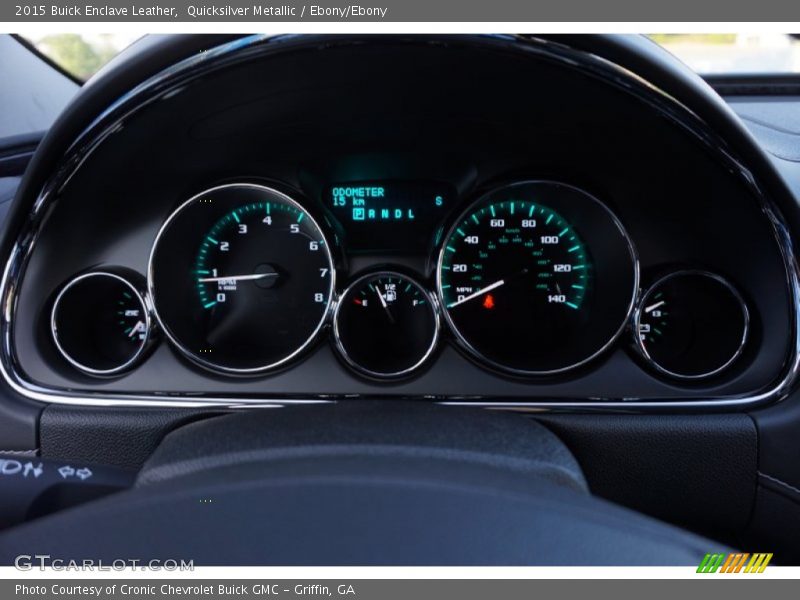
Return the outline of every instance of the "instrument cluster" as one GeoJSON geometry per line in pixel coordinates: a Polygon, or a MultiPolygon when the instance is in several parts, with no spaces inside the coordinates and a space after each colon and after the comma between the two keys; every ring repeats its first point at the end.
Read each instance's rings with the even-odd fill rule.
{"type": "Polygon", "coordinates": [[[69,367],[94,377],[115,377],[136,368],[158,344],[168,344],[193,364],[224,377],[265,376],[291,367],[319,345],[329,343],[352,374],[375,381],[398,381],[424,373],[443,344],[452,344],[476,364],[492,372],[523,379],[560,376],[589,365],[622,344],[652,375],[678,384],[724,377],[731,373],[749,340],[750,311],[734,280],[699,268],[664,266],[646,289],[641,289],[638,253],[622,222],[605,201],[576,186],[556,181],[531,179],[501,183],[463,199],[450,183],[409,180],[343,182],[322,187],[319,198],[310,199],[287,186],[249,180],[216,185],[187,199],[179,199],[153,241],[146,274],[111,266],[80,273],[60,286],[49,311],[50,340],[69,367]],[[397,258],[409,254],[426,255],[424,271],[410,269],[397,258]],[[362,256],[389,257],[361,270],[349,268],[362,256]]]}

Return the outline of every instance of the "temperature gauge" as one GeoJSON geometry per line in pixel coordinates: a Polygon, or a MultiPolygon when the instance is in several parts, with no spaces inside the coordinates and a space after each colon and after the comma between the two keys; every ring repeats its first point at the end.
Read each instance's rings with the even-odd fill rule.
{"type": "Polygon", "coordinates": [[[670,274],[655,283],[644,296],[635,317],[636,342],[643,355],[660,372],[682,379],[697,379],[714,375],[728,367],[741,353],[747,337],[749,323],[748,310],[741,296],[730,283],[717,275],[700,271],[683,271],[670,274]]]}
{"type": "Polygon", "coordinates": [[[51,315],[51,332],[57,348],[68,362],[77,369],[92,375],[110,375],[118,373],[133,365],[143,353],[150,339],[151,327],[149,312],[139,289],[126,278],[114,273],[97,271],[81,275],[73,279],[62,288],[54,303],[51,315]]]}
{"type": "Polygon", "coordinates": [[[347,363],[365,375],[380,378],[403,377],[423,364],[432,353],[438,340],[439,326],[438,311],[432,296],[417,283],[404,275],[392,272],[382,272],[362,277],[353,282],[340,298],[335,315],[334,332],[338,349],[347,363]]]}

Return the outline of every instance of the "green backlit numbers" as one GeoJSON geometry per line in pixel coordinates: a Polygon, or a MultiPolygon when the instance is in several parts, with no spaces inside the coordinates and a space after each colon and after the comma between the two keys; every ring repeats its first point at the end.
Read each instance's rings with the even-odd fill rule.
{"type": "Polygon", "coordinates": [[[579,310],[590,285],[586,252],[582,241],[567,220],[549,207],[524,201],[511,200],[486,205],[464,215],[456,225],[445,243],[441,268],[443,301],[447,309],[464,311],[466,304],[480,306],[485,303],[484,310],[491,311],[502,306],[502,298],[516,290],[522,295],[514,295],[513,301],[521,306],[562,305],[568,311],[579,310]],[[480,292],[494,285],[498,286],[488,300],[480,292]],[[478,293],[473,299],[468,296],[478,293]]]}
{"type": "Polygon", "coordinates": [[[315,339],[323,327],[332,304],[335,273],[332,258],[322,231],[311,214],[292,198],[277,190],[253,183],[231,183],[206,190],[181,204],[167,219],[158,234],[151,254],[149,286],[155,309],[164,332],[177,349],[198,364],[218,372],[241,374],[261,373],[277,367],[300,355],[315,339]]]}
{"type": "Polygon", "coordinates": [[[525,375],[552,374],[576,367],[608,348],[611,340],[620,335],[629,318],[637,288],[638,274],[634,251],[620,223],[606,207],[588,193],[560,182],[526,181],[492,189],[461,213],[444,237],[440,251],[437,274],[437,286],[445,317],[460,349],[490,368],[525,375]]]}

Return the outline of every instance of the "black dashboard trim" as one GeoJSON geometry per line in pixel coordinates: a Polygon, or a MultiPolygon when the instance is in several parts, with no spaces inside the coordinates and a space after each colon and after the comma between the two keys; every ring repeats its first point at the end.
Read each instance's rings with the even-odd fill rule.
{"type": "Polygon", "coordinates": [[[24,172],[43,136],[43,132],[35,132],[11,137],[0,140],[0,177],[5,177],[18,176],[24,172]]]}
{"type": "MultiPolygon", "coordinates": [[[[47,182],[37,198],[11,250],[0,285],[3,309],[3,337],[0,352],[0,373],[11,388],[25,398],[41,402],[95,406],[181,406],[270,407],[294,404],[334,402],[345,397],[287,398],[258,398],[239,395],[221,396],[190,394],[150,395],[98,393],[44,388],[26,380],[15,359],[12,333],[17,285],[37,238],[40,225],[59,192],[87,157],[133,113],[155,101],[163,94],[201,75],[236,61],[269,52],[286,50],[307,43],[320,43],[317,37],[309,36],[305,42],[294,36],[248,36],[228,42],[180,61],[146,80],[121,97],[90,124],[71,146],[52,179],[47,182]]],[[[770,388],[746,395],[685,401],[606,398],[520,402],[486,401],[482,398],[445,399],[432,397],[428,399],[448,405],[465,405],[524,411],[605,409],[636,410],[644,409],[677,410],[739,409],[783,399],[793,388],[800,372],[800,333],[797,325],[800,314],[800,274],[788,225],[749,169],[728,150],[728,146],[701,117],[673,96],[623,66],[575,46],[545,38],[501,36],[476,36],[473,41],[479,40],[556,61],[613,84],[642,100],[691,134],[719,157],[733,171],[739,174],[754,196],[760,200],[764,212],[771,224],[785,264],[789,290],[794,306],[791,325],[794,339],[793,349],[785,365],[783,377],[770,388]]],[[[343,36],[324,39],[325,44],[368,43],[370,39],[343,36]]],[[[442,41],[432,37],[431,42],[442,41]]]]}
{"type": "Polygon", "coordinates": [[[704,78],[710,86],[722,96],[795,96],[800,94],[800,78],[795,74],[774,74],[770,75],[758,74],[743,74],[739,75],[708,75],[704,78]]]}

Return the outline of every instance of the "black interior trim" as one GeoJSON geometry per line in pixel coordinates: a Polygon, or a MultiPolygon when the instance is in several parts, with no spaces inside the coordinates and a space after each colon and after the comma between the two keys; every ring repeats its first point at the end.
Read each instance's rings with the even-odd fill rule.
{"type": "Polygon", "coordinates": [[[703,78],[720,96],[794,96],[800,94],[800,76],[796,74],[741,74],[723,75],[707,75],[703,78]]]}
{"type": "Polygon", "coordinates": [[[45,134],[45,132],[33,132],[31,133],[0,139],[0,177],[19,176],[23,174],[33,156],[35,151],[45,134]]]}

